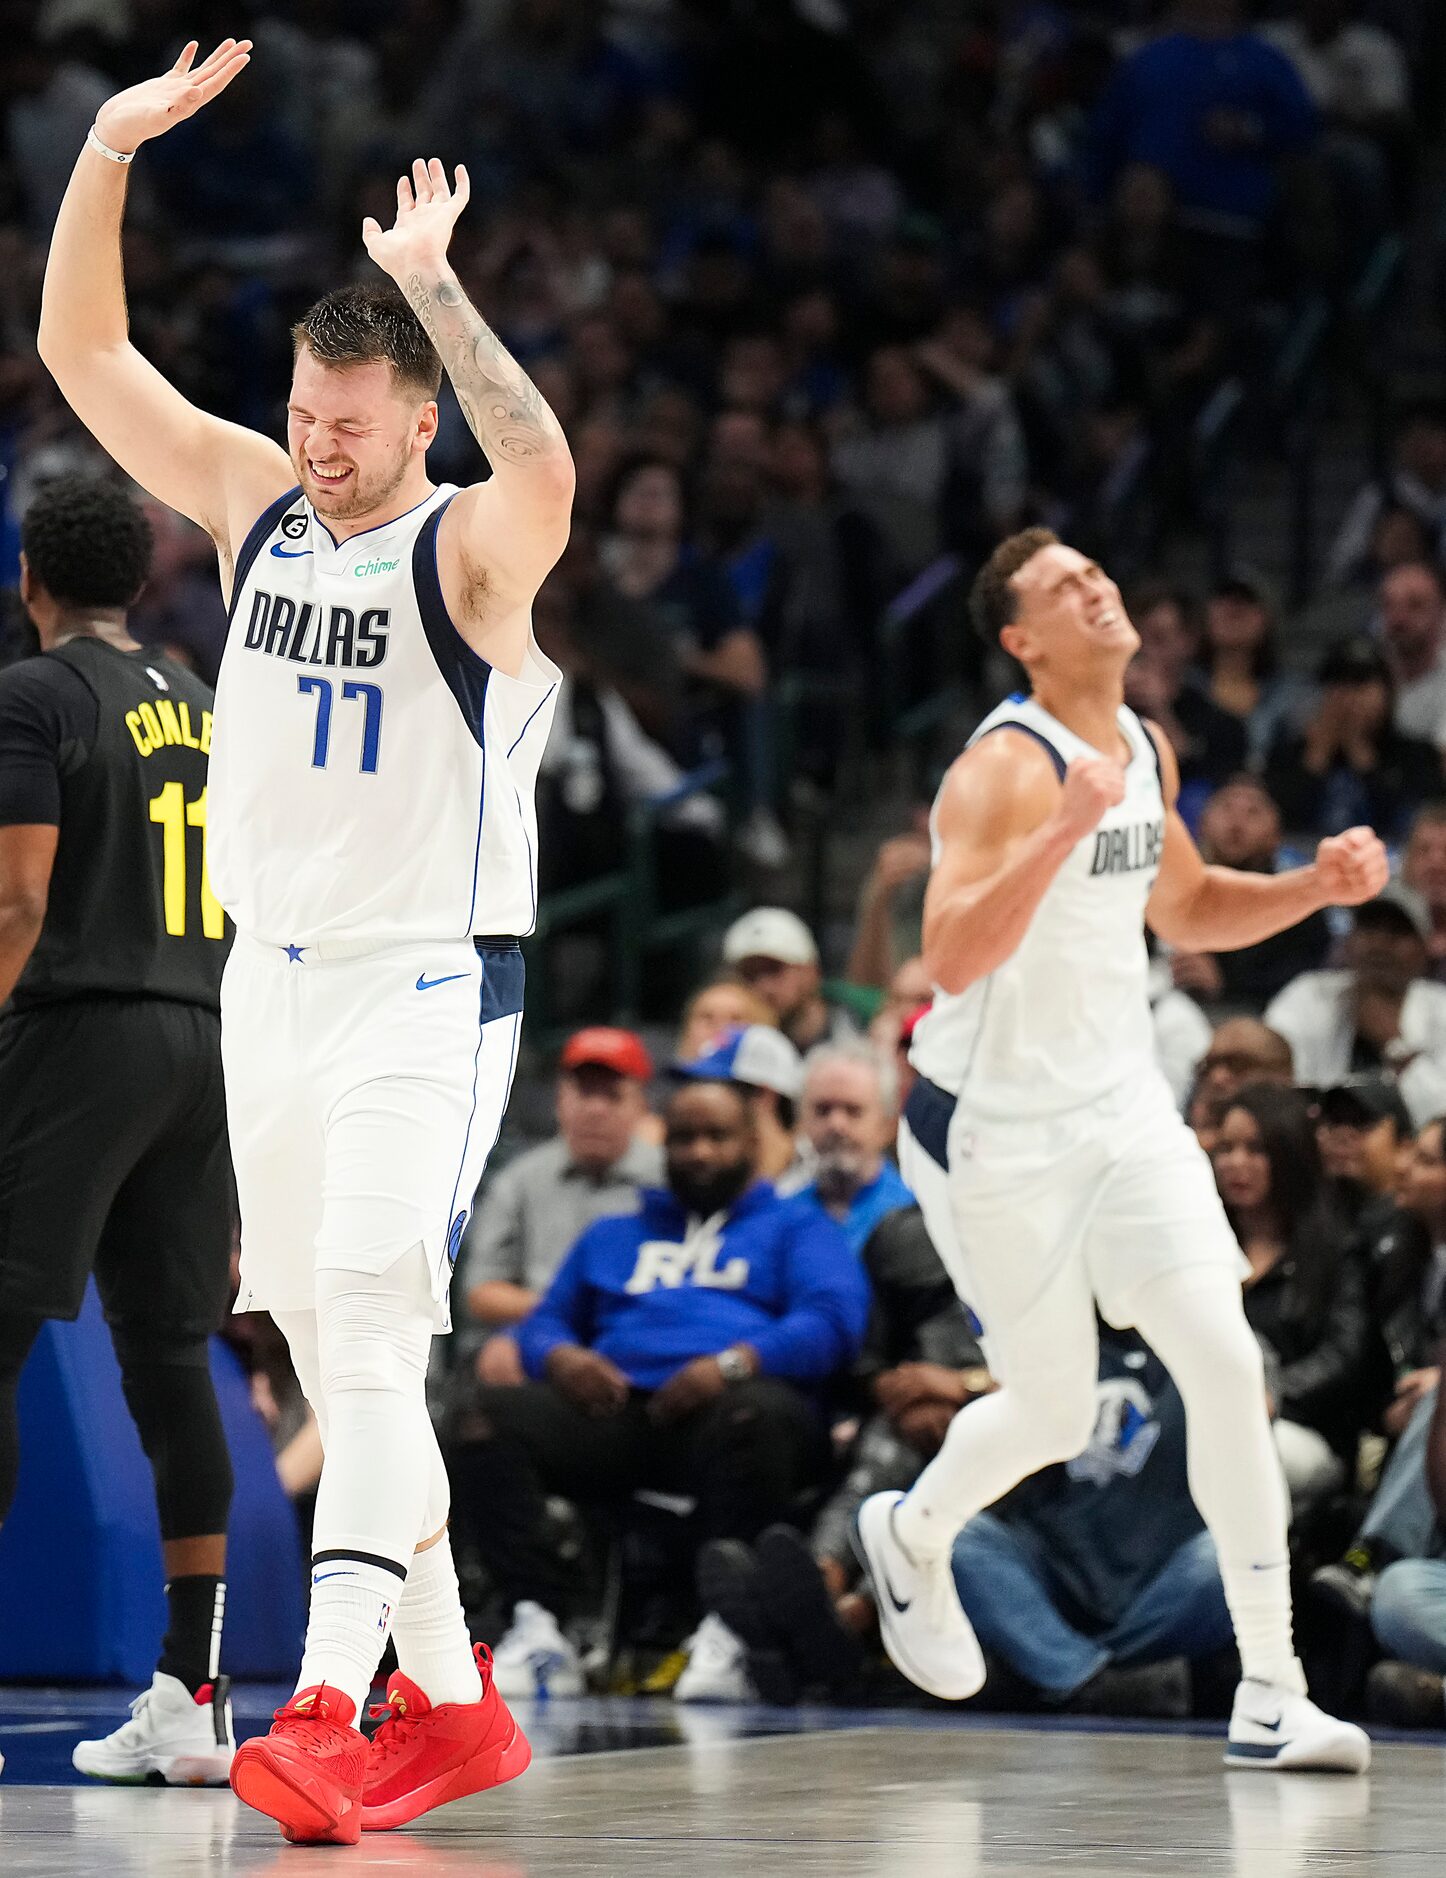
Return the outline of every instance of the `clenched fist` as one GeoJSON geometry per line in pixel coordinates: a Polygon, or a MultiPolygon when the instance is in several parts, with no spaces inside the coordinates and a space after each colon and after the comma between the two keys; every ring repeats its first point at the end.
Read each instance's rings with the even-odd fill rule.
{"type": "Polygon", "coordinates": [[[1103,756],[1093,755],[1074,759],[1068,766],[1064,780],[1062,796],[1055,817],[1057,826],[1074,841],[1082,839],[1094,830],[1108,810],[1121,802],[1125,792],[1125,771],[1121,764],[1103,756]]]}
{"type": "Polygon", "coordinates": [[[1370,828],[1357,827],[1321,841],[1317,850],[1315,865],[1318,878],[1327,904],[1346,906],[1359,905],[1376,897],[1386,885],[1389,877],[1389,865],[1384,844],[1370,828]]]}

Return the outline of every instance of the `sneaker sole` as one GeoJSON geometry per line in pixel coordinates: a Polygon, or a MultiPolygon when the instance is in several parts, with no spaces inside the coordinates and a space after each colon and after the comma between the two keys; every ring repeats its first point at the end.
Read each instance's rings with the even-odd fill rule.
{"type": "Polygon", "coordinates": [[[478,1752],[460,1767],[439,1776],[398,1799],[377,1807],[362,1806],[361,1826],[364,1831],[391,1831],[438,1807],[509,1782],[527,1771],[533,1757],[529,1741],[514,1721],[511,1735],[503,1747],[488,1747],[478,1752]]]}
{"type": "Polygon", "coordinates": [[[234,1754],[233,1750],[224,1754],[178,1756],[164,1761],[153,1760],[131,1771],[112,1771],[85,1764],[73,1755],[72,1765],[79,1774],[98,1783],[124,1785],[152,1784],[183,1787],[226,1786],[229,1782],[234,1754]]]}
{"type": "Polygon", "coordinates": [[[985,1680],[983,1660],[980,1652],[978,1674],[952,1685],[913,1658],[906,1643],[901,1642],[896,1628],[890,1599],[886,1590],[887,1576],[874,1556],[875,1544],[870,1537],[871,1531],[887,1513],[887,1508],[872,1508],[866,1500],[856,1515],[851,1535],[856,1554],[869,1577],[880,1622],[881,1637],[891,1661],[916,1686],[941,1699],[955,1701],[968,1699],[982,1688],[985,1680]]]}
{"type": "Polygon", "coordinates": [[[360,1840],[362,1810],[359,1798],[344,1795],[309,1771],[273,1757],[264,1744],[247,1744],[238,1750],[232,1767],[230,1784],[237,1797],[257,1811],[276,1820],[288,1842],[356,1844],[360,1840]]]}
{"type": "Polygon", "coordinates": [[[1371,1759],[1370,1739],[1363,1740],[1342,1736],[1335,1739],[1287,1743],[1276,1750],[1264,1744],[1229,1743],[1222,1760],[1227,1767],[1242,1771],[1277,1772],[1312,1772],[1335,1773],[1348,1776],[1364,1774],[1369,1768],[1371,1759]]]}

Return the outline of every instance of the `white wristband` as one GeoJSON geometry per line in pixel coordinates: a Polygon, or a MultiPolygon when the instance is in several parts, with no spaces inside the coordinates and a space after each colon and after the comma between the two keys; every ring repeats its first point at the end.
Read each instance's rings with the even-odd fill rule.
{"type": "Polygon", "coordinates": [[[94,125],[88,130],[86,139],[87,145],[108,160],[121,165],[128,165],[133,161],[135,153],[121,153],[109,147],[98,137],[94,125]]]}

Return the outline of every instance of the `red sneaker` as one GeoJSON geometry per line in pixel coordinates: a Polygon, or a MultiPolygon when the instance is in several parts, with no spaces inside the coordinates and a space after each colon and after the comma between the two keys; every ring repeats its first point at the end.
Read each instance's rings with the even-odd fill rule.
{"type": "Polygon", "coordinates": [[[354,1725],[355,1707],[348,1695],[322,1684],[299,1693],[276,1714],[269,1734],[250,1739],[236,1751],[231,1770],[231,1788],[242,1801],[279,1822],[285,1838],[294,1843],[358,1843],[362,1825],[361,1791],[367,1763],[367,1742],[354,1725]]]}
{"type": "Polygon", "coordinates": [[[373,1709],[371,1714],[388,1716],[373,1737],[365,1776],[361,1822],[366,1830],[387,1830],[402,1826],[430,1809],[507,1782],[524,1773],[531,1761],[531,1747],[493,1683],[491,1654],[482,1644],[474,1650],[482,1682],[482,1696],[477,1702],[432,1705],[424,1692],[400,1672],[389,1680],[387,1707],[373,1709]]]}

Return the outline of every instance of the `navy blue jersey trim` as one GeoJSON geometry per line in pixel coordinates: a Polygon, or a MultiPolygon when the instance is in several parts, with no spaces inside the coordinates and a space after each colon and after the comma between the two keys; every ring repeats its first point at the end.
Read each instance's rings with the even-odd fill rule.
{"type": "Polygon", "coordinates": [[[492,669],[466,642],[451,619],[442,594],[437,559],[437,535],[442,517],[453,498],[449,497],[421,524],[412,551],[413,583],[424,631],[435,661],[479,747],[483,746],[483,717],[486,692],[492,669]]]}
{"type": "Polygon", "coordinates": [[[1039,744],[1050,757],[1060,782],[1064,780],[1067,767],[1066,759],[1043,732],[1016,720],[1004,720],[981,731],[975,741],[980,741],[985,736],[1004,730],[1012,730],[1031,738],[1039,744]]]}
{"type": "Polygon", "coordinates": [[[265,509],[246,535],[236,560],[232,590],[227,612],[228,626],[232,620],[240,593],[255,561],[270,535],[301,492],[299,485],[295,485],[265,509]]]}
{"type": "MultiPolygon", "coordinates": [[[[347,543],[364,538],[367,534],[391,527],[426,504],[437,491],[433,490],[426,497],[398,516],[360,531],[347,538],[347,543]]],[[[327,536],[334,549],[342,546],[318,514],[315,519],[318,525],[327,536]]]]}
{"type": "Polygon", "coordinates": [[[1158,741],[1152,728],[1145,720],[1136,718],[1150,748],[1158,781],[1163,799],[1165,792],[1162,759],[1158,741]]]}
{"type": "Polygon", "coordinates": [[[948,1170],[947,1144],[950,1126],[955,1111],[957,1099],[924,1076],[918,1075],[904,1107],[904,1118],[916,1142],[943,1170],[948,1170]]]}

